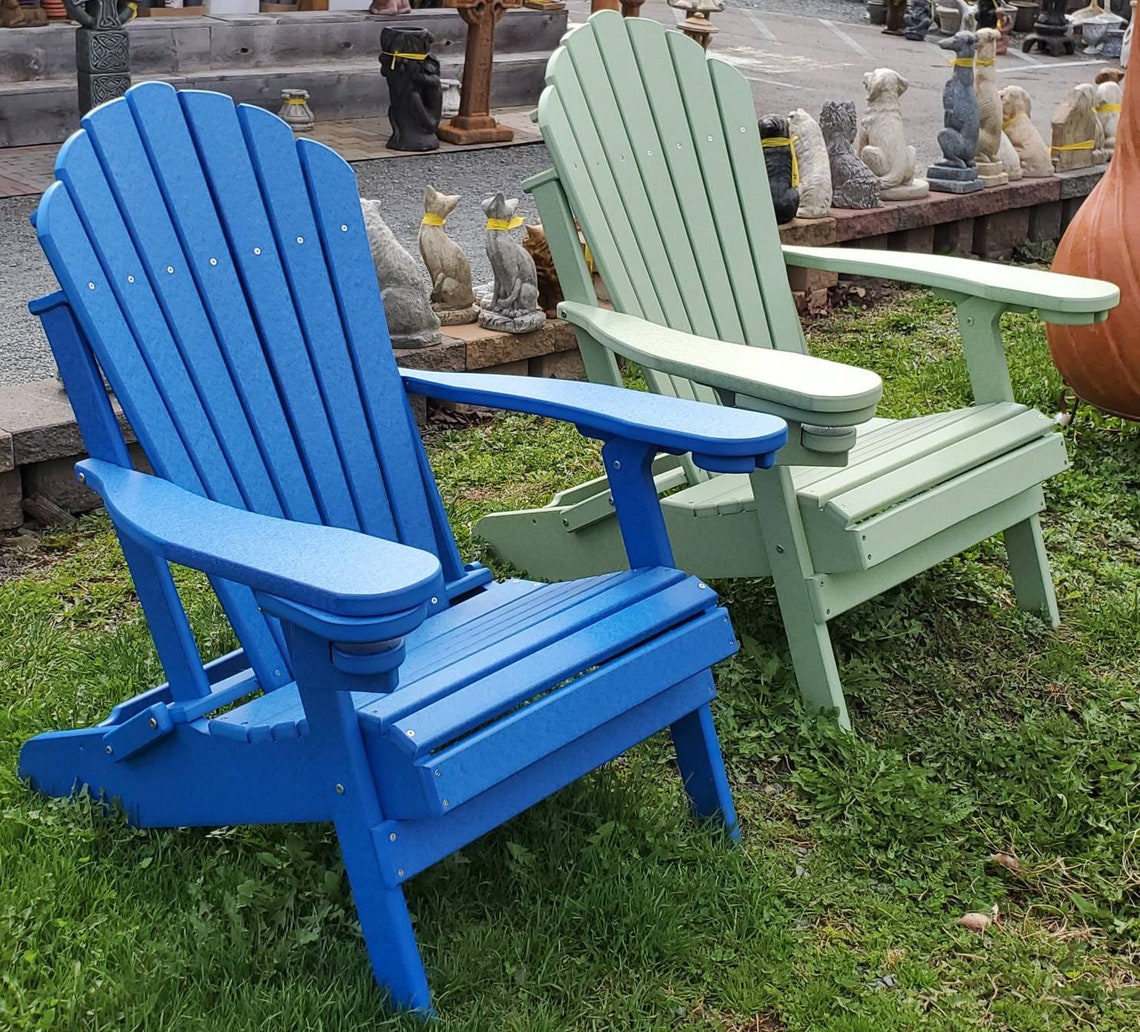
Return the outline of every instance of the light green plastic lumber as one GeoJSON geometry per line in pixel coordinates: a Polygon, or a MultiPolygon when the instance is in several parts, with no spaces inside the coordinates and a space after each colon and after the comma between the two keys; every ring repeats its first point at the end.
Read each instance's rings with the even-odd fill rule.
{"type": "Polygon", "coordinates": [[[699,383],[766,402],[765,410],[805,423],[832,426],[851,426],[870,420],[883,391],[879,375],[856,367],[799,354],[724,342],[675,330],[632,316],[576,302],[561,302],[558,315],[620,355],[661,372],[686,377],[699,383]]]}
{"type": "Polygon", "coordinates": [[[789,245],[782,248],[786,264],[848,274],[886,278],[926,286],[943,293],[973,297],[999,302],[1009,307],[1038,311],[1043,321],[1058,323],[1090,323],[1103,321],[1109,310],[1119,303],[1119,288],[1109,282],[1066,275],[1035,269],[940,255],[861,249],[799,247],[789,245]]]}

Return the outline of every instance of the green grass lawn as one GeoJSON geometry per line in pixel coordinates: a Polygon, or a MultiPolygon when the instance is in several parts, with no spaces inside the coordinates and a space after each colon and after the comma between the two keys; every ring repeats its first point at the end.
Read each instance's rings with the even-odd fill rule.
{"type": "MultiPolygon", "coordinates": [[[[1140,1024],[1140,427],[1082,412],[1067,433],[1074,468],[1049,484],[1045,526],[1064,623],[1057,632],[1015,609],[1000,545],[991,542],[834,621],[833,632],[858,738],[801,714],[771,589],[765,582],[719,584],[745,648],[717,670],[721,693],[714,706],[743,823],[743,848],[733,848],[689,821],[664,739],[652,741],[410,882],[409,897],[444,1030],[695,1029],[735,1032],[891,1032],[910,1029],[1133,1032],[1140,1024]],[[982,936],[957,924],[962,913],[998,908],[997,922],[982,936]]],[[[57,802],[34,796],[15,776],[18,745],[37,731],[98,722],[114,703],[162,679],[128,577],[105,518],[93,517],[27,551],[6,551],[0,579],[0,1029],[338,1030],[416,1027],[388,1013],[372,978],[329,826],[150,831],[131,829],[87,801],[57,802]]],[[[483,511],[546,502],[551,492],[596,474],[596,453],[569,430],[526,418],[511,417],[431,437],[432,458],[460,536],[483,511]]],[[[876,368],[889,385],[882,413],[901,416],[966,401],[968,385],[947,306],[912,292],[865,311],[843,312],[810,332],[814,353],[876,368]]],[[[1042,332],[1030,319],[1006,319],[1013,378],[1021,399],[1052,413],[1061,389],[1042,332]]],[[[229,646],[218,608],[187,573],[192,621],[213,653],[229,646]]]]}

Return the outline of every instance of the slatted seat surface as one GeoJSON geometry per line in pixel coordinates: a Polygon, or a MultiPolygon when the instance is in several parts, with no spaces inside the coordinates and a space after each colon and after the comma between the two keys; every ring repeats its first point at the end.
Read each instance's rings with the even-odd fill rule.
{"type": "MultiPolygon", "coordinates": [[[[845,468],[798,468],[792,472],[799,506],[811,546],[814,566],[820,573],[869,568],[936,532],[975,512],[979,480],[986,480],[987,494],[996,500],[1018,494],[1067,467],[1064,446],[1048,417],[1017,403],[994,403],[898,421],[876,419],[863,426],[845,468]]],[[[662,499],[667,508],[697,517],[712,517],[756,510],[752,485],[747,476],[725,474],[662,499]]]]}
{"type": "MultiPolygon", "coordinates": [[[[661,680],[637,675],[638,648],[652,641],[652,664],[666,663],[677,682],[701,671],[709,662],[704,650],[692,647],[692,635],[706,633],[710,622],[723,623],[726,644],[733,635],[722,610],[709,611],[713,593],[697,579],[672,569],[649,568],[551,585],[519,580],[501,583],[433,618],[410,635],[399,688],[387,696],[352,695],[367,740],[387,739],[377,783],[390,817],[423,817],[425,806],[445,812],[519,770],[531,752],[535,760],[662,690],[661,680]],[[410,805],[405,794],[388,793],[387,778],[400,779],[396,766],[417,768],[430,796],[410,805]],[[572,681],[575,692],[559,694],[558,688],[572,681]]],[[[296,737],[307,730],[296,687],[289,685],[250,701],[208,721],[210,733],[253,743],[296,737]]]]}

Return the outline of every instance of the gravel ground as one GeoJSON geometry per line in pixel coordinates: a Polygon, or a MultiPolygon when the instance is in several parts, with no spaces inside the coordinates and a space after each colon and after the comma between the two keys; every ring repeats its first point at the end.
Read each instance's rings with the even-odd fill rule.
{"type": "MultiPolygon", "coordinates": [[[[475,151],[382,159],[354,164],[363,197],[381,200],[387,221],[400,241],[418,258],[417,233],[423,212],[422,195],[427,183],[447,193],[460,193],[462,200],[448,222],[449,232],[470,258],[476,283],[492,278],[484,249],[484,217],[478,203],[498,189],[521,198],[520,215],[533,216],[533,205],[521,190],[521,181],[549,166],[546,150],[540,143],[475,151]]],[[[27,300],[52,291],[57,285],[35,238],[28,218],[38,202],[38,197],[20,197],[0,200],[0,255],[6,268],[0,284],[0,387],[54,376],[55,366],[38,321],[27,312],[27,300]]]]}
{"type": "Polygon", "coordinates": [[[757,11],[866,24],[868,20],[865,0],[726,0],[726,6],[752,9],[757,11]]]}

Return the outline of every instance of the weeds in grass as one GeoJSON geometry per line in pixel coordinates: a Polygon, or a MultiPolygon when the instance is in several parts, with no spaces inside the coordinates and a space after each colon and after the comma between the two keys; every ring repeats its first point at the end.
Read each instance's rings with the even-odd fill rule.
{"type": "MultiPolygon", "coordinates": [[[[744,828],[743,849],[689,824],[665,740],[656,739],[414,879],[408,893],[445,1030],[694,1029],[736,1032],[907,1032],[911,1029],[1132,1032],[1140,1022],[1140,764],[1137,686],[1140,682],[1140,427],[1082,412],[1067,433],[1074,468],[1049,483],[1045,525],[1064,623],[1056,633],[1016,609],[999,544],[987,543],[846,614],[832,624],[858,738],[802,715],[772,592],[766,583],[719,584],[745,648],[718,670],[717,718],[744,828]],[[960,914],[998,907],[998,920],[983,936],[957,925],[960,914]]],[[[0,1024],[3,1029],[413,1029],[411,1019],[388,1016],[367,965],[338,852],[327,827],[139,831],[87,798],[63,803],[35,797],[14,777],[18,744],[39,730],[95,723],[117,701],[162,679],[127,574],[103,518],[96,516],[45,542],[0,584],[0,1024]]],[[[597,474],[596,448],[569,429],[514,415],[430,438],[432,459],[464,548],[470,526],[483,511],[545,502],[552,492],[597,474]]],[[[869,312],[842,313],[811,330],[813,352],[880,370],[889,386],[881,412],[899,417],[967,399],[968,382],[948,307],[916,291],[869,312]]],[[[1051,413],[1061,392],[1040,328],[1029,318],[1005,320],[1012,375],[1021,399],[1051,413]]],[[[212,654],[231,647],[229,631],[199,577],[179,570],[193,623],[212,654]]]]}

